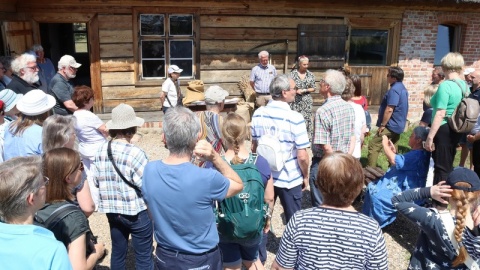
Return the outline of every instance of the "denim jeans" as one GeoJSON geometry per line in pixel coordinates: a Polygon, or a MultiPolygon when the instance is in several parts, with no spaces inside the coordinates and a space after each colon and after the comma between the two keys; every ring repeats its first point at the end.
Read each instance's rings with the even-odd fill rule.
{"type": "Polygon", "coordinates": [[[315,157],[313,157],[312,160],[310,169],[310,173],[309,182],[310,186],[311,202],[313,207],[317,207],[321,205],[323,202],[323,197],[316,183],[316,178],[318,173],[318,169],[321,158],[315,157]]]}
{"type": "Polygon", "coordinates": [[[111,265],[111,270],[122,270],[126,269],[126,258],[128,247],[128,242],[129,236],[131,233],[133,248],[135,252],[135,263],[136,269],[143,269],[150,270],[154,268],[152,256],[153,248],[153,228],[151,219],[150,219],[146,210],[145,210],[132,217],[131,216],[113,213],[107,213],[107,217],[109,222],[112,242],[111,265]]]}

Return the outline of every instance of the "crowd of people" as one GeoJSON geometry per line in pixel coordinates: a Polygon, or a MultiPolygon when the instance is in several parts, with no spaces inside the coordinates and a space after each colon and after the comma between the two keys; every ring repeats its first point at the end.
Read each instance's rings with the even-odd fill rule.
{"type": "Polygon", "coordinates": [[[258,54],[259,64],[252,68],[250,84],[257,95],[256,108],[250,122],[234,112],[221,115],[228,92],[215,84],[204,91],[206,111],[194,112],[183,106],[179,78],[183,70],[174,64],[170,66],[159,98],[163,105],[162,140],[169,152],[163,160],[150,161],[145,151],[133,143],[133,138],[144,122],[129,105],[121,103],[112,110],[111,119],[105,123],[91,111],[94,101],[94,91],[86,85],[74,86],[70,83],[81,66],[70,54],[61,57],[56,71],[40,45],[34,45],[32,50],[13,59],[1,59],[0,82],[0,262],[7,269],[93,269],[105,256],[107,248],[111,251],[110,269],[126,269],[127,253],[130,244],[135,252],[135,269],[265,269],[268,237],[276,198],[281,199],[286,225],[271,269],[388,269],[387,250],[382,228],[391,224],[399,212],[415,223],[421,231],[408,269],[476,269],[480,260],[480,179],[478,174],[480,170],[480,117],[472,131],[464,135],[465,142],[472,143],[472,168],[454,168],[454,159],[462,134],[454,131],[446,121],[463,98],[469,96],[480,101],[480,71],[472,70],[465,78],[463,57],[457,53],[448,53],[432,72],[432,84],[425,89],[424,114],[408,140],[411,152],[399,154],[395,145],[406,128],[408,108],[408,91],[402,82],[405,75],[400,67],[389,67],[387,77],[390,87],[381,101],[375,130],[368,145],[368,166],[376,167],[379,154],[384,151],[391,168],[379,179],[366,184],[360,157],[365,136],[369,130],[368,100],[362,94],[360,77],[338,70],[327,70],[317,86],[314,74],[308,70],[309,58],[302,54],[290,74],[277,74],[265,50],[258,54]],[[112,240],[111,247],[96,238],[87,218],[96,211],[106,215],[112,240]],[[312,94],[318,89],[326,101],[314,113],[312,94]],[[309,189],[313,208],[302,209],[302,196],[309,189]],[[359,212],[353,205],[364,189],[363,209],[359,212]],[[429,168],[433,168],[432,185],[427,184],[429,168]],[[14,73],[7,75],[7,67],[14,73]]]}

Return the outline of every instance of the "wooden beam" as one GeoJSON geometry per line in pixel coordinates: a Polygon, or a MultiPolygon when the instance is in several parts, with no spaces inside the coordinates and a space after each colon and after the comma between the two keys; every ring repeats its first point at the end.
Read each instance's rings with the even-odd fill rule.
{"type": "Polygon", "coordinates": [[[343,18],[335,19],[326,19],[318,17],[304,17],[302,16],[296,17],[252,16],[233,16],[211,15],[202,15],[200,18],[201,26],[204,27],[243,27],[253,27],[274,28],[287,28],[296,29],[299,24],[317,24],[321,22],[325,24],[343,24],[343,18]]]}
{"type": "Polygon", "coordinates": [[[99,34],[98,36],[99,29],[98,26],[98,17],[94,16],[88,23],[87,27],[88,31],[88,37],[90,48],[89,47],[90,65],[90,69],[91,85],[94,92],[94,105],[93,109],[95,113],[103,113],[102,102],[103,98],[101,86],[102,84],[101,80],[100,61],[99,34]]]}
{"type": "Polygon", "coordinates": [[[127,15],[107,14],[99,14],[98,19],[99,17],[99,29],[102,30],[131,30],[133,29],[132,22],[132,15],[127,15]]]}
{"type": "Polygon", "coordinates": [[[278,28],[280,29],[268,28],[240,28],[242,27],[234,28],[205,27],[202,27],[200,39],[203,40],[255,40],[276,39],[280,36],[283,38],[291,40],[297,40],[297,29],[286,29],[278,28]]]}
{"type": "Polygon", "coordinates": [[[71,12],[65,13],[59,12],[45,13],[41,13],[33,12],[29,14],[31,15],[30,16],[33,20],[44,23],[61,23],[84,22],[89,22],[95,15],[95,13],[77,13],[71,12]]]}
{"type": "Polygon", "coordinates": [[[136,112],[145,111],[152,111],[161,110],[162,106],[162,105],[159,98],[145,99],[133,99],[127,98],[129,99],[125,99],[105,100],[103,101],[103,105],[105,113],[110,113],[112,110],[114,108],[121,103],[125,103],[133,107],[136,112]]]}
{"type": "Polygon", "coordinates": [[[103,99],[128,99],[133,98],[131,99],[142,98],[159,98],[161,91],[161,87],[146,87],[124,86],[116,86],[112,87],[103,87],[103,99]]]}
{"type": "Polygon", "coordinates": [[[107,59],[109,58],[105,58],[100,60],[101,71],[103,72],[122,71],[133,71],[134,69],[134,62],[133,58],[115,58],[107,59]]]}
{"type": "Polygon", "coordinates": [[[132,32],[131,28],[130,30],[101,30],[99,31],[99,35],[100,43],[124,43],[133,42],[132,32]]]}
{"type": "MultiPolygon", "coordinates": [[[[278,36],[278,40],[260,40],[256,41],[246,40],[203,40],[201,43],[201,48],[200,53],[203,54],[247,54],[256,52],[257,53],[263,50],[267,50],[272,54],[285,54],[286,45],[284,40],[282,36],[278,36]]],[[[289,41],[288,46],[288,52],[296,55],[297,51],[297,41],[289,41]]]]}
{"type": "Polygon", "coordinates": [[[100,44],[100,56],[102,59],[105,58],[111,58],[116,57],[125,58],[125,57],[129,58],[134,56],[133,51],[133,47],[132,43],[127,43],[123,44],[100,44]]]}
{"type": "Polygon", "coordinates": [[[103,72],[101,76],[102,87],[103,86],[117,86],[134,85],[135,82],[134,77],[134,73],[132,72],[103,72]]]}
{"type": "MultiPolygon", "coordinates": [[[[237,70],[244,69],[250,70],[259,63],[258,56],[258,52],[253,52],[249,54],[202,54],[200,59],[201,65],[201,70],[216,70],[220,69],[225,70],[233,69],[237,70]]],[[[277,70],[284,69],[285,54],[271,54],[270,58],[272,66],[273,64],[277,70]]],[[[296,54],[289,54],[288,62],[289,66],[286,68],[291,68],[295,62],[296,54]]]]}

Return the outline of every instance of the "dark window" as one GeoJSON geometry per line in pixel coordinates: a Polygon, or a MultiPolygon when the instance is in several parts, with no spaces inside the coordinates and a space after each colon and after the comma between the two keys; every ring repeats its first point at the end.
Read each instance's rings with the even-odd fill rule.
{"type": "Polygon", "coordinates": [[[350,65],[387,65],[387,54],[388,34],[388,30],[360,29],[352,29],[350,39],[349,62],[350,65]]]}
{"type": "Polygon", "coordinates": [[[194,75],[193,67],[195,54],[193,24],[193,15],[171,14],[140,14],[140,34],[141,70],[142,78],[146,79],[151,78],[164,78],[167,76],[166,72],[169,65],[178,65],[183,71],[180,77],[188,78],[192,78],[194,75]]]}
{"type": "Polygon", "coordinates": [[[461,30],[460,26],[439,24],[438,28],[435,53],[434,60],[434,65],[441,65],[441,60],[447,53],[452,52],[459,51],[460,46],[460,42],[461,30]]]}

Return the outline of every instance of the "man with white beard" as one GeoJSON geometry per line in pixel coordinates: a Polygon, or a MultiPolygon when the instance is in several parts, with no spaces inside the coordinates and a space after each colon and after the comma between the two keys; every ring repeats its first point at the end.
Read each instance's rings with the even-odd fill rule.
{"type": "Polygon", "coordinates": [[[72,100],[71,97],[74,91],[73,85],[68,80],[75,78],[77,71],[81,64],[76,62],[73,56],[65,55],[61,57],[58,63],[58,71],[56,75],[52,78],[48,88],[48,94],[54,96],[56,100],[56,104],[53,108],[55,114],[66,115],[70,114],[79,109],[72,100]]]}
{"type": "Polygon", "coordinates": [[[22,94],[24,95],[31,90],[38,89],[38,85],[35,84],[40,80],[38,75],[39,69],[36,63],[36,58],[33,54],[25,53],[14,59],[11,64],[12,69],[14,73],[10,82],[5,89],[11,89],[17,94],[22,94]]]}

